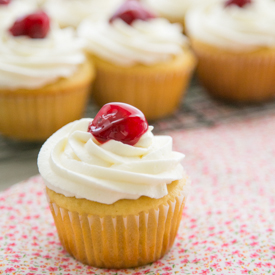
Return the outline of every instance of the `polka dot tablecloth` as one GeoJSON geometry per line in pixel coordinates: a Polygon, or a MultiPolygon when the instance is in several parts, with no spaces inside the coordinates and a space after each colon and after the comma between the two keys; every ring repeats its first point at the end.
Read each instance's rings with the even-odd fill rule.
{"type": "Polygon", "coordinates": [[[44,193],[44,184],[39,175],[16,185],[0,194],[0,274],[50,274],[54,275],[85,274],[130,274],[134,275],[151,274],[160,274],[164,275],[177,274],[240,274],[275,275],[275,116],[211,128],[169,133],[173,136],[175,149],[185,153],[186,157],[183,163],[192,180],[192,186],[187,206],[184,211],[179,231],[173,247],[167,255],[153,264],[133,269],[121,270],[113,270],[99,269],[83,265],[69,256],[60,244],[51,214],[44,193]]]}

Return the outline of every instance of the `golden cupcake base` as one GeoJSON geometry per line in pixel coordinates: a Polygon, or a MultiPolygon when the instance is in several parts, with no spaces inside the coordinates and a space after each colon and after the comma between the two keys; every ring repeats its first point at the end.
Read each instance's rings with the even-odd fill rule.
{"type": "Polygon", "coordinates": [[[62,78],[52,84],[47,85],[39,89],[29,90],[25,89],[9,90],[0,90],[0,133],[5,136],[24,141],[42,141],[46,139],[60,128],[68,123],[77,119],[81,118],[88,100],[90,86],[95,74],[92,66],[88,61],[80,66],[78,70],[74,75],[67,79],[62,78]]]}
{"type": "Polygon", "coordinates": [[[180,181],[176,181],[168,185],[170,190],[168,195],[160,199],[151,199],[147,197],[142,197],[136,200],[121,200],[111,205],[105,205],[83,199],[69,198],[59,194],[47,188],[47,193],[51,211],[53,215],[61,243],[68,252],[78,260],[86,264],[97,267],[108,268],[129,268],[144,265],[152,262],[164,256],[165,254],[172,246],[177,233],[186,199],[185,192],[186,179],[180,181]],[[90,212],[92,213],[84,213],[83,211],[90,212]],[[70,206],[65,208],[64,205],[70,206]],[[100,214],[93,214],[96,212],[100,214]]]}
{"type": "Polygon", "coordinates": [[[238,103],[253,103],[265,101],[275,97],[275,48],[263,48],[250,52],[233,52],[222,50],[212,46],[207,45],[191,38],[192,47],[198,58],[197,74],[200,81],[210,94],[217,98],[238,103]]]}
{"type": "Polygon", "coordinates": [[[170,61],[150,66],[139,64],[129,67],[123,67],[115,65],[93,56],[91,58],[95,65],[97,76],[93,88],[93,96],[98,104],[101,106],[109,102],[122,102],[130,104],[138,108],[143,112],[147,119],[155,119],[169,115],[176,110],[187,87],[195,65],[195,59],[191,51],[185,50],[185,52],[170,61]]]}

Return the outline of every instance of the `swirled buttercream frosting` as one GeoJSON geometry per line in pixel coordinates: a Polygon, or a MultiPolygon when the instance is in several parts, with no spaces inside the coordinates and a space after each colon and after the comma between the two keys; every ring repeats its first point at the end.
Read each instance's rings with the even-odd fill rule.
{"type": "Polygon", "coordinates": [[[48,0],[44,6],[45,9],[50,15],[53,18],[62,26],[71,26],[76,27],[80,24],[82,20],[88,17],[94,20],[98,20],[103,18],[105,19],[109,17],[114,11],[122,2],[124,0],[103,0],[105,1],[99,0],[48,0]]]}
{"type": "Polygon", "coordinates": [[[37,6],[35,2],[33,1],[12,0],[11,2],[5,5],[1,4],[0,5],[0,29],[3,30],[11,25],[14,21],[16,19],[19,17],[23,16],[36,10],[37,6]]]}
{"type": "Polygon", "coordinates": [[[186,14],[186,19],[187,33],[193,38],[210,45],[217,46],[226,49],[236,51],[243,51],[252,50],[259,47],[275,47],[275,4],[273,0],[255,0],[241,8],[236,5],[232,5],[225,7],[225,1],[211,1],[195,8],[186,14]]]}
{"type": "Polygon", "coordinates": [[[168,136],[154,136],[152,132],[153,127],[150,126],[147,132],[143,134],[138,143],[133,146],[122,143],[118,141],[112,140],[102,144],[98,143],[91,133],[87,132],[88,125],[91,119],[81,119],[65,126],[58,131],[49,138],[42,147],[38,157],[38,164],[39,170],[48,188],[69,197],[83,198],[105,204],[111,204],[121,199],[136,199],[142,196],[147,196],[151,198],[161,198],[167,194],[167,184],[168,184],[183,177],[183,168],[180,163],[184,156],[183,154],[172,151],[172,138],[168,136]]]}
{"type": "Polygon", "coordinates": [[[32,39],[26,36],[20,36],[14,37],[7,31],[0,33],[0,89],[9,89],[9,90],[21,88],[33,89],[42,87],[47,84],[51,83],[62,77],[66,78],[75,73],[78,68],[78,65],[85,61],[85,56],[83,52],[84,44],[83,40],[75,37],[75,35],[72,29],[60,29],[56,26],[51,26],[51,30],[45,38],[41,39],[32,39]]]}
{"type": "Polygon", "coordinates": [[[85,20],[79,27],[78,34],[86,40],[87,44],[87,50],[91,53],[109,62],[123,66],[130,66],[138,63],[148,65],[167,61],[183,52],[183,47],[187,45],[187,39],[182,33],[182,27],[178,24],[172,24],[165,19],[161,18],[152,19],[148,21],[136,20],[130,26],[119,18],[110,23],[106,21],[92,22],[89,20],[85,20]]]}
{"type": "Polygon", "coordinates": [[[180,18],[184,17],[187,11],[192,7],[198,4],[202,1],[205,1],[203,0],[143,0],[143,1],[147,6],[160,15],[169,17],[170,18],[180,18]]]}

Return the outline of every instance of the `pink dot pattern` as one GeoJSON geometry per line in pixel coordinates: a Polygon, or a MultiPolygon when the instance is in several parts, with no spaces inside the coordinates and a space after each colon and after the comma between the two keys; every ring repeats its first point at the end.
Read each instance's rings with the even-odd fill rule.
{"type": "Polygon", "coordinates": [[[168,133],[173,136],[175,150],[186,153],[186,158],[183,163],[192,180],[189,198],[174,246],[164,258],[152,264],[134,269],[118,270],[111,270],[99,269],[83,265],[69,256],[60,244],[51,214],[44,193],[44,185],[40,176],[36,176],[16,185],[0,194],[0,274],[32,275],[37,274],[67,275],[74,274],[130,274],[134,275],[151,274],[167,275],[174,274],[193,274],[208,275],[217,274],[221,275],[236,274],[275,275],[275,140],[275,116],[253,120],[249,120],[218,126],[212,128],[168,133]]]}

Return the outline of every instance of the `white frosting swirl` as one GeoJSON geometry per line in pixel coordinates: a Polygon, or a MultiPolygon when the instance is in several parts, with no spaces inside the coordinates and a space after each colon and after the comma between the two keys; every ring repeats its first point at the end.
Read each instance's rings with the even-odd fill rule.
{"type": "Polygon", "coordinates": [[[98,20],[104,18],[104,19],[109,18],[116,8],[121,4],[123,0],[103,0],[105,1],[99,0],[48,0],[44,6],[45,10],[49,13],[51,17],[55,20],[62,26],[70,26],[77,27],[84,18],[90,17],[94,20],[98,20]]]}
{"type": "Polygon", "coordinates": [[[225,1],[212,1],[194,9],[187,14],[186,21],[187,33],[192,37],[208,44],[217,46],[226,49],[236,51],[243,51],[252,50],[259,47],[275,47],[275,5],[274,0],[253,0],[251,4],[247,4],[243,8],[233,5],[226,7],[224,5],[225,1]]]}
{"type": "Polygon", "coordinates": [[[62,29],[52,26],[50,31],[46,37],[42,39],[32,39],[26,36],[22,36],[14,37],[7,31],[0,33],[0,89],[13,89],[22,88],[33,89],[38,88],[55,81],[61,77],[70,77],[77,69],[79,64],[83,63],[85,59],[85,56],[83,52],[84,43],[80,38],[76,38],[72,29],[62,29]]]}
{"type": "Polygon", "coordinates": [[[187,43],[187,39],[182,33],[182,27],[178,24],[172,24],[165,19],[161,18],[158,18],[147,21],[137,20],[132,23],[132,25],[129,25],[120,19],[116,19],[111,23],[104,21],[94,23],[88,20],[87,20],[81,24],[78,30],[78,34],[87,40],[87,50],[103,59],[115,64],[123,66],[130,66],[134,64],[139,63],[148,65],[166,61],[183,52],[183,48],[187,43]]]}
{"type": "Polygon", "coordinates": [[[39,170],[46,183],[47,187],[66,196],[73,196],[77,198],[84,198],[89,200],[107,204],[111,204],[121,199],[136,199],[142,196],[147,196],[153,198],[161,198],[167,194],[167,184],[168,184],[183,177],[183,168],[180,163],[184,156],[183,154],[172,151],[172,138],[168,136],[154,136],[151,131],[153,127],[149,127],[148,131],[143,135],[135,146],[131,146],[114,140],[111,140],[103,144],[99,144],[87,130],[90,119],[81,119],[65,126],[50,137],[45,143],[41,149],[38,159],[38,164],[39,170]]]}
{"type": "Polygon", "coordinates": [[[0,5],[0,29],[4,30],[5,29],[10,27],[17,18],[23,16],[36,10],[37,6],[35,2],[31,1],[13,0],[8,4],[6,5],[0,5]]]}
{"type": "Polygon", "coordinates": [[[166,16],[169,18],[183,18],[188,10],[194,6],[205,0],[143,0],[144,2],[147,6],[158,14],[162,16],[166,16]]]}

